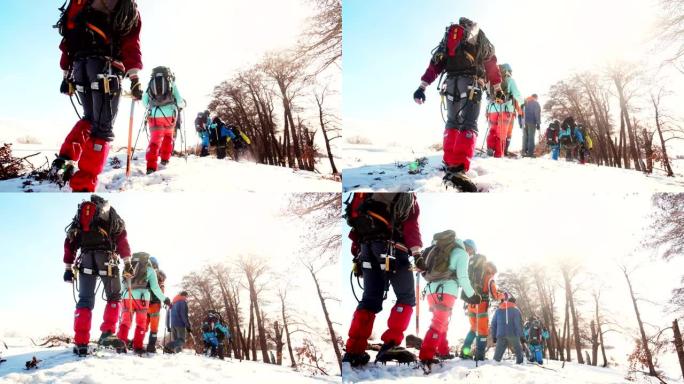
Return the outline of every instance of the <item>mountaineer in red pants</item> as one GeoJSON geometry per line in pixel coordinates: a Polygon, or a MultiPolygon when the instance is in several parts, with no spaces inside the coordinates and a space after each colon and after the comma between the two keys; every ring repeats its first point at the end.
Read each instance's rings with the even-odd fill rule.
{"type": "Polygon", "coordinates": [[[433,364],[438,363],[437,355],[445,355],[449,353],[447,335],[451,314],[460,290],[463,300],[470,304],[477,304],[481,303],[481,297],[472,287],[468,271],[469,256],[462,241],[457,238],[454,230],[447,230],[434,235],[432,245],[425,250],[416,260],[416,268],[421,271],[424,279],[428,282],[425,288],[426,296],[430,310],[433,315],[430,327],[426,333],[421,345],[419,357],[423,369],[426,374],[430,373],[433,364]]]}
{"type": "Polygon", "coordinates": [[[148,312],[152,294],[167,307],[171,306],[171,302],[169,298],[165,297],[158,283],[157,274],[150,259],[150,254],[143,252],[137,252],[132,255],[131,262],[133,269],[133,274],[124,273],[124,277],[126,281],[123,294],[123,306],[121,320],[117,337],[127,345],[129,341],[128,335],[134,320],[135,322],[135,328],[132,345],[135,354],[142,354],[146,351],[143,347],[147,326],[148,312]]]}
{"type": "MultiPolygon", "coordinates": [[[[146,351],[149,353],[156,353],[157,336],[161,312],[161,300],[155,295],[151,295],[149,310],[147,314],[147,328],[150,331],[146,351]]],[[[158,284],[163,294],[165,291],[165,284],[166,276],[164,272],[159,269],[159,265],[157,259],[154,257],[150,257],[150,261],[153,267],[156,272],[158,284]]]]}
{"type": "Polygon", "coordinates": [[[125,272],[132,273],[133,269],[130,262],[130,248],[124,222],[107,201],[96,195],[92,195],[89,201],[85,201],[80,204],[76,214],[67,230],[67,236],[64,243],[64,261],[66,268],[64,275],[64,281],[78,284],[79,298],[74,316],[74,353],[83,356],[88,354],[92,313],[95,303],[95,294],[98,276],[102,282],[107,302],[101,327],[100,345],[116,347],[118,351],[125,350],[125,346],[114,334],[119,316],[121,296],[121,288],[119,268],[119,258],[123,259],[125,272]],[[78,278],[75,280],[73,267],[78,271],[78,278]],[[76,259],[76,254],[80,248],[80,255],[76,259]]]}
{"type": "Polygon", "coordinates": [[[143,104],[147,107],[148,124],[150,131],[150,140],[146,155],[148,175],[158,170],[158,159],[161,158],[161,165],[167,165],[172,154],[176,125],[179,118],[180,110],[186,106],[175,83],[175,77],[171,70],[167,67],[160,66],[153,69],[152,74],[147,90],[143,96],[143,104]]]}
{"type": "Polygon", "coordinates": [[[67,136],[61,147],[57,158],[53,161],[49,175],[50,179],[62,183],[68,182],[74,192],[92,192],[96,189],[99,175],[105,166],[111,142],[114,138],[113,124],[117,114],[124,76],[129,78],[132,96],[138,100],[143,97],[137,73],[142,69],[140,42],[141,19],[134,0],[102,0],[80,1],[70,0],[64,10],[57,25],[63,38],[59,47],[62,53],[60,63],[64,76],[60,89],[62,93],[72,96],[76,93],[83,106],[83,115],[67,136]],[[74,173],[75,163],[78,163],[78,171],[74,173]]]}
{"type": "Polygon", "coordinates": [[[485,77],[496,94],[503,98],[501,87],[501,76],[497,63],[494,47],[479,28],[478,24],[462,16],[457,24],[449,26],[440,44],[435,50],[428,67],[421,79],[421,84],[414,94],[414,99],[419,105],[425,101],[425,89],[442,74],[446,73],[446,91],[447,119],[445,127],[443,143],[444,153],[443,160],[446,172],[444,178],[445,183],[465,192],[477,192],[477,187],[466,175],[473,157],[478,130],[477,121],[480,111],[480,104],[485,77]]]}
{"type": "Polygon", "coordinates": [[[371,357],[366,353],[367,341],[371,335],[376,314],[382,310],[382,304],[391,285],[396,297],[396,303],[392,308],[387,322],[388,328],[382,335],[383,346],[376,356],[376,361],[384,362],[391,360],[402,362],[415,361],[415,356],[409,352],[399,348],[411,318],[416,301],[410,256],[419,253],[422,245],[418,219],[420,211],[415,195],[411,193],[355,193],[351,201],[347,206],[346,219],[352,229],[349,236],[352,240],[352,253],[354,257],[355,273],[363,276],[364,288],[363,296],[354,313],[349,332],[343,362],[348,362],[352,366],[366,365],[371,357]]]}

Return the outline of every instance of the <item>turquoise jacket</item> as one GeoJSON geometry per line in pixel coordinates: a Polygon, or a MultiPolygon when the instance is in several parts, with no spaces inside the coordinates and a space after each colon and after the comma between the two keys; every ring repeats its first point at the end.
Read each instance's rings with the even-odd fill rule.
{"type": "MultiPolygon", "coordinates": [[[[132,290],[132,295],[133,299],[148,301],[149,302],[151,298],[150,290],[162,303],[166,300],[166,296],[163,293],[158,283],[156,270],[150,266],[147,267],[146,277],[149,284],[150,288],[140,288],[132,290]]],[[[123,299],[129,299],[127,283],[125,281],[121,293],[123,299]]]]}
{"type": "Polygon", "coordinates": [[[508,91],[511,97],[508,101],[502,104],[490,103],[487,109],[487,113],[496,112],[507,112],[516,113],[516,109],[513,101],[517,102],[518,106],[522,108],[524,102],[523,97],[519,90],[515,81],[512,77],[505,78],[507,82],[508,91]]]}
{"type": "Polygon", "coordinates": [[[463,289],[467,297],[473,296],[475,292],[470,282],[468,272],[469,256],[465,249],[462,240],[458,239],[456,240],[460,247],[456,247],[451,253],[449,267],[450,270],[456,272],[457,279],[448,279],[431,282],[425,287],[429,293],[444,293],[459,297],[459,288],[463,289]]]}
{"type": "Polygon", "coordinates": [[[158,107],[150,107],[150,99],[149,92],[145,92],[143,95],[142,101],[144,105],[148,111],[148,117],[155,118],[161,118],[165,117],[169,118],[177,115],[179,110],[185,108],[186,104],[184,99],[182,98],[177,86],[174,82],[172,91],[175,102],[174,104],[169,104],[158,107]]]}

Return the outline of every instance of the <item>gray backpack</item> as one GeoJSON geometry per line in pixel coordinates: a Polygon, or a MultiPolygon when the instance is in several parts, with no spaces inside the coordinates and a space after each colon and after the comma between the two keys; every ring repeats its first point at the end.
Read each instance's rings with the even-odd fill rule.
{"type": "Polygon", "coordinates": [[[455,233],[452,229],[435,234],[433,237],[433,244],[424,250],[422,254],[416,261],[416,266],[423,271],[422,276],[426,281],[431,282],[449,279],[457,279],[456,273],[449,269],[451,252],[456,248],[463,248],[457,243],[455,233]]]}

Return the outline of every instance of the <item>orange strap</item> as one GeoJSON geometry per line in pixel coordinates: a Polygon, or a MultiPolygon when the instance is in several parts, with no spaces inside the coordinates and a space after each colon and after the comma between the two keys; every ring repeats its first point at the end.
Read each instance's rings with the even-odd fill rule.
{"type": "Polygon", "coordinates": [[[86,23],[86,26],[99,35],[104,39],[105,43],[109,44],[109,39],[107,35],[99,28],[91,23],[86,23]]]}
{"type": "Polygon", "coordinates": [[[391,229],[391,224],[383,217],[382,216],[371,211],[366,212],[372,217],[377,219],[384,223],[387,227],[391,229]]]}

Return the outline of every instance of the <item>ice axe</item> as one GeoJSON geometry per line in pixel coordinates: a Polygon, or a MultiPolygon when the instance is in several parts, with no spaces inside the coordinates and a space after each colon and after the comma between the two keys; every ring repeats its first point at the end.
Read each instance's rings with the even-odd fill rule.
{"type": "Polygon", "coordinates": [[[126,178],[129,178],[131,173],[132,148],[132,138],[133,132],[134,116],[135,104],[137,100],[134,98],[132,98],[130,112],[127,147],[127,151],[126,174],[126,178]]]}

